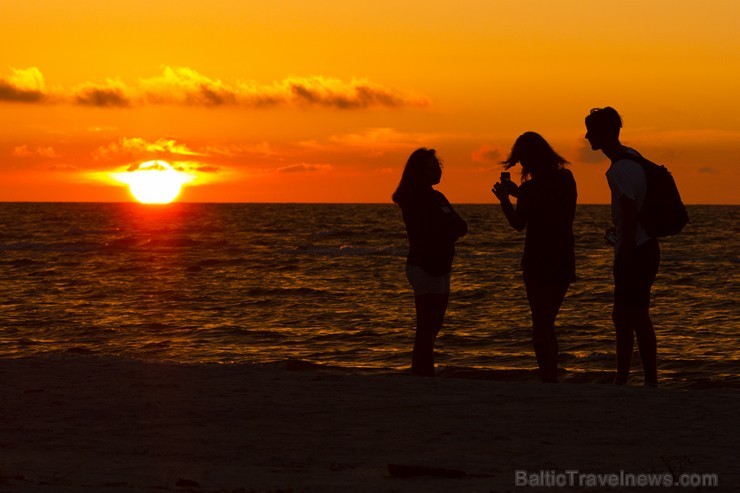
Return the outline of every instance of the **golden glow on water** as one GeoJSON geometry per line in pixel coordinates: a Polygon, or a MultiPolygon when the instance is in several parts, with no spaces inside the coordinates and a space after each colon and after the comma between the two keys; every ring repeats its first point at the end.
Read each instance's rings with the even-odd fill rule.
{"type": "MultiPolygon", "coordinates": [[[[98,204],[0,203],[2,274],[8,287],[1,301],[6,329],[0,336],[0,357],[26,357],[49,353],[69,353],[195,363],[270,363],[301,370],[318,366],[407,370],[414,338],[414,298],[403,268],[408,247],[399,210],[393,205],[199,204],[181,202],[158,208],[134,203],[98,204]]],[[[651,309],[660,346],[661,371],[669,385],[722,385],[740,388],[738,333],[731,272],[736,266],[732,248],[738,207],[690,207],[690,230],[661,244],[662,262],[651,309]]],[[[435,359],[443,376],[523,380],[534,377],[536,364],[531,345],[531,321],[519,265],[523,236],[510,228],[498,206],[460,205],[457,211],[470,222],[471,233],[458,243],[448,312],[437,342],[435,359]]],[[[614,367],[614,331],[611,320],[613,251],[602,239],[603,223],[609,220],[609,206],[579,206],[575,233],[579,280],[572,284],[557,320],[561,361],[570,381],[597,382],[610,380],[614,367]]]]}

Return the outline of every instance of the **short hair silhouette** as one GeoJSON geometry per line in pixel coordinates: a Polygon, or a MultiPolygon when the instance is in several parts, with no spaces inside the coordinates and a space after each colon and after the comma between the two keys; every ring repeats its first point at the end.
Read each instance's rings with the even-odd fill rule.
{"type": "Polygon", "coordinates": [[[590,110],[590,114],[586,117],[585,122],[586,126],[589,131],[594,130],[613,138],[618,138],[622,124],[622,119],[618,112],[613,107],[605,107],[603,108],[595,108],[590,110]]]}
{"type": "Polygon", "coordinates": [[[534,173],[536,175],[544,172],[561,169],[569,162],[557,153],[541,135],[535,132],[529,131],[519,136],[515,142],[507,159],[501,162],[505,169],[509,169],[519,163],[522,165],[522,177],[523,181],[529,180],[534,173]]]}
{"type": "Polygon", "coordinates": [[[419,148],[410,155],[403,171],[401,179],[397,188],[392,197],[394,203],[400,204],[405,201],[418,190],[430,185],[428,177],[428,165],[433,159],[441,168],[443,163],[437,158],[435,149],[419,148]]]}

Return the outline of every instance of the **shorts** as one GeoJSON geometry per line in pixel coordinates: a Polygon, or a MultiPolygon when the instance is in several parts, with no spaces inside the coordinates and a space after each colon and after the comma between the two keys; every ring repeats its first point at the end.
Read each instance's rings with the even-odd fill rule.
{"type": "Polygon", "coordinates": [[[406,264],[406,271],[407,277],[413,289],[415,295],[432,294],[448,294],[450,291],[450,283],[451,277],[450,273],[440,276],[433,276],[429,274],[420,266],[406,264]]]}
{"type": "Polygon", "coordinates": [[[615,259],[614,270],[615,289],[614,294],[614,308],[625,307],[646,308],[650,306],[650,292],[658,271],[660,260],[659,242],[655,239],[650,240],[636,247],[629,257],[623,259],[618,257],[615,259]]]}

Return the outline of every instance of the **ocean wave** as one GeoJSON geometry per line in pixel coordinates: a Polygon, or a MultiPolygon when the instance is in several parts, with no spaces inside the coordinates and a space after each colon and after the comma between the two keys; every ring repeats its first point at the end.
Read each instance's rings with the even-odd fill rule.
{"type": "Polygon", "coordinates": [[[245,291],[243,295],[251,297],[273,296],[277,297],[286,296],[300,297],[301,296],[341,296],[341,293],[339,293],[325,289],[320,289],[304,287],[270,288],[252,288],[245,291]]]}
{"type": "Polygon", "coordinates": [[[334,238],[339,237],[343,238],[355,236],[357,234],[361,232],[359,231],[348,229],[331,229],[329,230],[323,230],[312,233],[311,237],[317,239],[334,238]]]}
{"type": "MultiPolygon", "coordinates": [[[[115,355],[181,363],[248,364],[293,360],[308,362],[298,367],[339,367],[343,371],[406,372],[413,344],[414,302],[402,268],[408,244],[398,210],[392,205],[325,205],[181,204],[163,208],[92,204],[0,204],[0,306],[3,312],[0,342],[0,357],[32,356],[52,351],[74,357],[115,355]]],[[[662,265],[656,284],[654,314],[659,339],[661,372],[669,385],[732,385],[739,377],[736,344],[738,329],[733,267],[738,258],[734,234],[739,208],[694,207],[691,211],[706,214],[692,225],[692,232],[662,243],[662,265]]],[[[536,363],[531,346],[531,322],[519,266],[523,236],[511,230],[497,206],[462,205],[458,212],[470,220],[471,233],[460,241],[453,269],[453,294],[439,341],[437,362],[442,375],[471,373],[472,378],[525,378],[537,381],[536,363]]],[[[602,223],[608,220],[608,206],[579,206],[576,242],[579,281],[572,285],[558,319],[564,382],[606,382],[613,365],[613,326],[610,318],[613,252],[601,244],[602,223]]],[[[633,364],[639,381],[639,359],[633,364]]]]}
{"type": "Polygon", "coordinates": [[[0,260],[0,265],[8,265],[14,267],[22,267],[31,266],[44,265],[46,262],[31,259],[27,258],[20,258],[22,259],[4,260],[0,260]]]}
{"type": "Polygon", "coordinates": [[[559,361],[563,361],[567,362],[572,361],[577,361],[586,363],[589,362],[601,362],[606,361],[613,362],[615,357],[614,352],[607,352],[595,351],[597,352],[585,353],[577,352],[579,353],[561,352],[559,355],[559,361]]]}
{"type": "Polygon", "coordinates": [[[87,252],[99,249],[101,245],[97,242],[81,241],[76,242],[54,242],[50,243],[44,242],[22,242],[0,245],[0,251],[18,251],[41,252],[58,252],[62,253],[81,252],[87,252]]]}
{"type": "Polygon", "coordinates": [[[196,265],[198,267],[218,267],[229,266],[252,267],[260,263],[254,258],[210,258],[198,261],[196,265]]]}
{"type": "Polygon", "coordinates": [[[345,256],[391,256],[398,257],[407,255],[407,249],[392,246],[374,247],[363,247],[346,244],[336,247],[330,247],[316,246],[309,244],[305,244],[296,248],[295,251],[302,253],[313,255],[336,257],[345,256]]]}

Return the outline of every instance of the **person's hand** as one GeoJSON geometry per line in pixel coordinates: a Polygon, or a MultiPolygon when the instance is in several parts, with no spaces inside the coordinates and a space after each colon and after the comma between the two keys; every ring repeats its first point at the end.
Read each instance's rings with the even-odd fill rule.
{"type": "Polygon", "coordinates": [[[610,227],[605,230],[604,234],[604,238],[607,244],[611,245],[612,246],[616,245],[617,240],[616,229],[615,227],[610,227]]]}
{"type": "Polygon", "coordinates": [[[518,198],[519,194],[519,186],[511,180],[507,180],[503,185],[506,189],[509,195],[514,196],[512,197],[518,198]]]}
{"type": "Polygon", "coordinates": [[[494,184],[492,190],[493,194],[502,202],[509,201],[508,195],[509,195],[507,188],[500,182],[494,184]]]}

